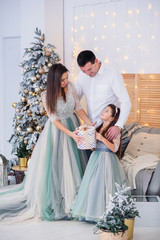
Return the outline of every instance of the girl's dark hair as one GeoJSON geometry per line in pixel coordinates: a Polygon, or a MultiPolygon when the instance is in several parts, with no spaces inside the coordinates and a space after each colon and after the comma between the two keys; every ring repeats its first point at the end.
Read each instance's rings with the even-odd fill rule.
{"type": "Polygon", "coordinates": [[[68,69],[63,65],[59,63],[57,64],[52,65],[50,69],[49,70],[47,78],[47,88],[46,100],[47,106],[51,114],[55,112],[55,108],[57,101],[58,98],[60,94],[61,94],[65,102],[66,100],[66,95],[64,89],[65,88],[61,88],[61,81],[62,75],[66,72],[68,72],[68,69]]]}
{"type": "MultiPolygon", "coordinates": [[[[110,127],[115,125],[118,120],[120,112],[120,109],[114,105],[112,104],[107,105],[111,108],[112,116],[114,118],[112,122],[108,125],[106,129],[103,130],[102,135],[104,137],[106,137],[106,134],[108,130],[110,127]]],[[[98,132],[99,132],[103,124],[103,123],[95,130],[98,132]]]]}
{"type": "MultiPolygon", "coordinates": [[[[112,116],[114,118],[112,122],[105,128],[107,129],[104,129],[101,135],[106,138],[107,132],[109,128],[115,125],[118,120],[120,113],[120,108],[119,108],[112,104],[107,105],[111,108],[112,116]]],[[[121,147],[121,142],[120,140],[120,145],[118,150],[116,154],[120,159],[121,147]]],[[[103,123],[95,130],[98,132],[99,132],[103,124],[103,123]]]]}
{"type": "Polygon", "coordinates": [[[96,57],[92,51],[88,50],[83,50],[85,51],[80,52],[77,58],[77,62],[80,67],[86,66],[85,65],[89,62],[91,62],[93,65],[95,62],[96,57]]]}

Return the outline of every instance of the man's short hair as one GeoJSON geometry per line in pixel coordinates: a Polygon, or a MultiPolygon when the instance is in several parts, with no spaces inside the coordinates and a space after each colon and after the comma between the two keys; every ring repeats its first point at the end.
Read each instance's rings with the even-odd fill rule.
{"type": "Polygon", "coordinates": [[[80,52],[77,58],[77,62],[80,67],[82,67],[86,65],[86,63],[91,62],[93,64],[94,64],[96,57],[94,53],[92,51],[88,50],[83,50],[85,51],[80,52]]]}

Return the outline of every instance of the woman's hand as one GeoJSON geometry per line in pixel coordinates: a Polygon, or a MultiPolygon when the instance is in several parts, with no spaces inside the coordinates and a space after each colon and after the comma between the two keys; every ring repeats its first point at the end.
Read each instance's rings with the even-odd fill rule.
{"type": "Polygon", "coordinates": [[[103,136],[99,133],[96,131],[96,139],[100,141],[102,141],[103,136]]]}
{"type": "Polygon", "coordinates": [[[77,131],[75,131],[71,133],[71,136],[78,145],[83,141],[84,137],[80,136],[77,135],[77,131]]]}

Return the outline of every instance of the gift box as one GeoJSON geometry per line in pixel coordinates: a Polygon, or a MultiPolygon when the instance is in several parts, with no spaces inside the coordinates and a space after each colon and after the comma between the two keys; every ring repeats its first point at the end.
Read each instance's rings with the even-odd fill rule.
{"type": "Polygon", "coordinates": [[[78,136],[82,136],[83,138],[82,142],[78,145],[76,146],[80,149],[91,149],[96,147],[96,141],[95,132],[95,128],[94,126],[90,126],[85,125],[81,126],[76,129],[77,133],[78,136]]]}

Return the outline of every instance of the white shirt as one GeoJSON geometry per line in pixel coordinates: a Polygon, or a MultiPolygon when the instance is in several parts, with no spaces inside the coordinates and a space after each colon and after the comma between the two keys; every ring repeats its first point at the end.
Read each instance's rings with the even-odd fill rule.
{"type": "Polygon", "coordinates": [[[102,122],[100,118],[99,117],[102,111],[106,108],[108,104],[113,104],[121,108],[119,119],[115,125],[121,127],[122,129],[127,119],[130,111],[131,105],[130,99],[122,77],[122,76],[117,74],[116,72],[109,68],[105,64],[101,63],[101,66],[99,70],[95,76],[91,77],[87,75],[81,71],[79,74],[76,82],[75,85],[79,99],[81,99],[82,95],[84,95],[86,99],[87,107],[87,112],[90,119],[93,122],[97,121],[97,127],[102,122]]]}

